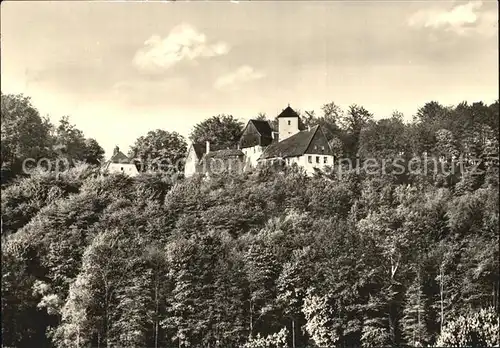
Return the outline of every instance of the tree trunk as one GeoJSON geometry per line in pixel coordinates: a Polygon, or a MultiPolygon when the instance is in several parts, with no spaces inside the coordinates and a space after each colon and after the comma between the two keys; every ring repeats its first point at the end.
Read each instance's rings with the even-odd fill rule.
{"type": "Polygon", "coordinates": [[[155,348],[158,348],[158,332],[159,330],[158,326],[158,321],[159,313],[158,315],[159,310],[158,291],[158,280],[156,280],[155,289],[155,348]]]}
{"type": "Polygon", "coordinates": [[[390,305],[389,308],[388,318],[389,324],[389,333],[391,341],[391,343],[395,344],[395,325],[391,314],[392,310],[392,305],[390,305]]]}
{"type": "Polygon", "coordinates": [[[498,281],[494,281],[493,286],[493,294],[492,292],[493,300],[493,308],[498,312],[499,299],[500,285],[500,281],[496,280],[498,281]]]}
{"type": "Polygon", "coordinates": [[[251,299],[250,302],[250,307],[249,305],[250,313],[250,336],[252,335],[253,331],[253,305],[251,299]]]}
{"type": "Polygon", "coordinates": [[[155,348],[159,347],[158,346],[158,323],[156,320],[155,327],[155,348]]]}
{"type": "Polygon", "coordinates": [[[441,309],[440,328],[440,332],[444,331],[443,330],[444,322],[444,287],[443,270],[441,266],[440,269],[440,305],[441,309]]]}
{"type": "Polygon", "coordinates": [[[420,271],[418,271],[417,280],[418,284],[417,301],[417,311],[418,323],[417,327],[418,331],[418,336],[417,336],[419,344],[420,344],[421,339],[420,334],[421,336],[421,302],[420,283],[420,271]]]}
{"type": "Polygon", "coordinates": [[[296,320],[292,319],[292,348],[295,348],[295,321],[296,320]]]}
{"type": "Polygon", "coordinates": [[[110,328],[109,321],[109,285],[105,275],[101,273],[104,285],[105,291],[104,302],[104,325],[105,335],[106,347],[109,347],[109,326],[110,328]]]}
{"type": "MultiPolygon", "coordinates": [[[[394,305],[394,301],[392,295],[389,302],[389,315],[390,335],[392,343],[396,343],[396,329],[397,323],[396,325],[397,316],[395,315],[390,315],[393,313],[394,305]]],[[[395,279],[395,275],[399,265],[399,262],[394,262],[392,255],[391,258],[391,267],[390,276],[389,293],[392,293],[392,289],[394,284],[395,279]]]]}

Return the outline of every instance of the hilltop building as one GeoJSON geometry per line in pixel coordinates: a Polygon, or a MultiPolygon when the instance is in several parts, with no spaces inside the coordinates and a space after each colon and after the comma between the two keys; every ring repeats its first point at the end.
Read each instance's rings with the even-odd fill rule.
{"type": "Polygon", "coordinates": [[[135,176],[139,174],[136,165],[124,154],[120,151],[117,145],[114,150],[113,155],[109,160],[104,163],[102,167],[102,172],[111,174],[116,173],[122,173],[131,176],[135,176]]]}
{"type": "Polygon", "coordinates": [[[233,170],[239,170],[257,166],[260,164],[281,161],[288,165],[296,164],[304,169],[308,174],[312,174],[317,169],[321,170],[334,164],[334,155],[325,135],[319,125],[304,130],[300,117],[289,105],[278,116],[278,132],[274,131],[267,120],[249,120],[242,133],[237,149],[210,149],[210,143],[202,144],[191,144],[188,150],[185,168],[185,176],[188,177],[198,173],[206,174],[220,169],[233,170]]]}
{"type": "Polygon", "coordinates": [[[184,174],[187,177],[191,176],[197,173],[206,173],[228,170],[232,170],[236,171],[241,169],[244,164],[245,154],[239,149],[228,149],[212,148],[208,141],[204,144],[191,144],[189,148],[185,164],[184,174]]]}

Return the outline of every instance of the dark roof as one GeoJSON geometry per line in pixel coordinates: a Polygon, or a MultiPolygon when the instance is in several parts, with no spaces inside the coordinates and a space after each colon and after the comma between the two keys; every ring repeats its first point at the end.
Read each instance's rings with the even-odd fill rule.
{"type": "MultiPolygon", "coordinates": [[[[202,158],[206,153],[206,143],[193,143],[192,145],[194,149],[196,155],[198,159],[199,160],[203,159],[202,158]]],[[[210,152],[215,152],[219,150],[220,150],[224,149],[219,145],[210,144],[210,152]]]]}
{"type": "Polygon", "coordinates": [[[130,159],[124,154],[120,151],[117,151],[111,158],[109,161],[111,163],[129,163],[130,161],[130,159]]]}
{"type": "Polygon", "coordinates": [[[204,144],[192,144],[193,147],[196,155],[199,161],[202,157],[206,152],[206,145],[204,144]]]}
{"type": "Polygon", "coordinates": [[[251,119],[249,122],[253,123],[255,127],[262,137],[271,137],[272,139],[272,129],[268,121],[266,120],[261,120],[251,119]]]}
{"type": "Polygon", "coordinates": [[[280,142],[274,143],[267,147],[263,154],[261,155],[260,159],[264,159],[281,157],[282,158],[300,156],[304,154],[308,148],[311,142],[319,128],[319,125],[316,125],[309,130],[301,131],[280,142]]]}
{"type": "Polygon", "coordinates": [[[286,117],[299,117],[299,115],[289,106],[283,110],[277,117],[279,118],[286,117]]]}
{"type": "Polygon", "coordinates": [[[233,157],[244,156],[244,154],[241,150],[237,149],[223,149],[221,150],[211,151],[207,154],[204,155],[203,159],[209,159],[216,158],[225,159],[233,157]]]}

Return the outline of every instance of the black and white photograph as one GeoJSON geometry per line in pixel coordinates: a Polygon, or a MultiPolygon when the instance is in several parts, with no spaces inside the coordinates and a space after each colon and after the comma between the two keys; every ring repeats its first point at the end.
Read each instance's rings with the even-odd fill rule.
{"type": "Polygon", "coordinates": [[[26,1],[6,0],[0,4],[1,122],[1,348],[253,348],[500,347],[499,160],[499,3],[493,0],[312,0],[26,1]]]}

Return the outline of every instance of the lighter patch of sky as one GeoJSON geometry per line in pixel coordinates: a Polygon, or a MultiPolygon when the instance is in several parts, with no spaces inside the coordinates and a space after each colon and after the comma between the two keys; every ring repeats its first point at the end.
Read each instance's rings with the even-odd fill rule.
{"type": "Polygon", "coordinates": [[[290,103],[292,107],[319,112],[322,104],[333,101],[345,108],[352,103],[363,105],[378,118],[389,116],[396,109],[403,112],[408,120],[426,101],[436,100],[446,105],[483,100],[489,104],[498,98],[498,10],[496,1],[354,2],[343,1],[181,2],[170,3],[146,2],[2,2],[1,20],[2,46],[1,84],[3,93],[23,93],[32,97],[34,105],[55,122],[65,114],[88,136],[96,138],[109,155],[116,144],[126,151],[136,138],[158,128],[178,132],[187,137],[193,126],[204,119],[220,113],[228,113],[245,121],[262,111],[273,117],[290,103]]]}
{"type": "Polygon", "coordinates": [[[135,55],[133,61],[136,66],[141,70],[145,70],[153,73],[157,73],[170,68],[176,64],[184,60],[196,61],[199,58],[208,58],[228,54],[231,49],[227,43],[221,41],[208,45],[206,36],[191,25],[186,23],[182,23],[174,27],[167,36],[163,39],[158,35],[152,35],[149,39],[144,42],[144,48],[138,50],[135,55]]]}

